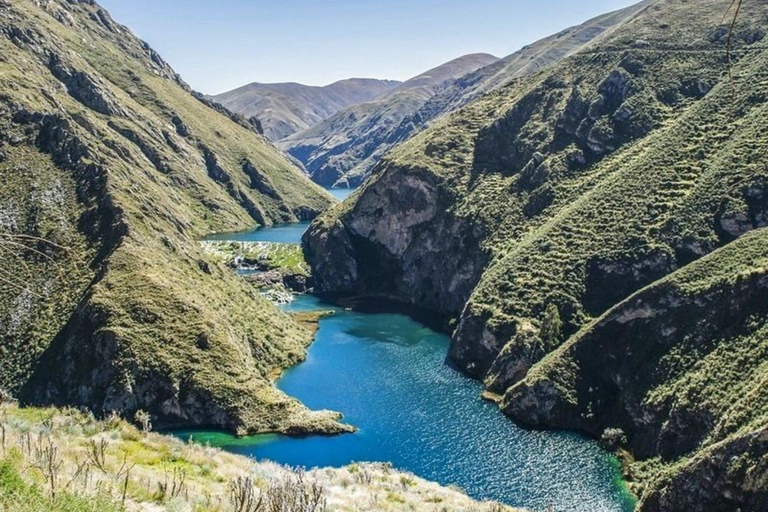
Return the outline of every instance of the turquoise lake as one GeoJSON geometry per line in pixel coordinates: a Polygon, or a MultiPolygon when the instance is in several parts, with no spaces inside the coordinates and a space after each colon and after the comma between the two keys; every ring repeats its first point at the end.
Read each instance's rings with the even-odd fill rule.
{"type": "Polygon", "coordinates": [[[332,189],[327,189],[328,192],[339,201],[343,201],[357,189],[345,188],[334,188],[332,189]]]}
{"type": "MultiPolygon", "coordinates": [[[[360,429],[357,433],[333,437],[312,436],[302,438],[268,435],[239,438],[221,432],[201,431],[176,431],[175,435],[218,446],[232,452],[306,468],[346,465],[356,461],[382,461],[446,485],[456,485],[475,498],[496,500],[533,510],[578,511],[632,511],[634,502],[621,481],[618,461],[593,441],[572,433],[537,431],[521,428],[504,416],[495,405],[480,399],[482,384],[465,377],[445,362],[450,339],[402,315],[361,313],[339,309],[311,296],[301,296],[284,308],[288,311],[333,310],[334,314],[323,319],[306,361],[286,371],[277,386],[313,409],[330,409],[344,413],[344,420],[360,429]]],[[[252,232],[257,239],[271,241],[270,231],[281,229],[280,239],[291,232],[296,244],[306,226],[293,225],[252,232]]]]}
{"type": "MultiPolygon", "coordinates": [[[[301,236],[309,226],[310,222],[298,222],[300,223],[287,224],[234,233],[225,233],[209,235],[204,239],[211,241],[261,241],[268,242],[297,244],[301,243],[301,236]]],[[[342,188],[326,189],[330,194],[339,201],[343,201],[353,193],[356,189],[342,188]]]]}

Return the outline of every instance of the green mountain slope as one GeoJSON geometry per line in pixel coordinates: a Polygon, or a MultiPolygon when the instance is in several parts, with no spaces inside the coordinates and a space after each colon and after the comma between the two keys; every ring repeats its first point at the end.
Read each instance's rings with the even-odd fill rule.
{"type": "Polygon", "coordinates": [[[766,455],[768,436],[768,264],[768,229],[763,228],[748,234],[646,288],[618,304],[532,368],[524,380],[507,390],[501,406],[513,417],[532,424],[581,429],[599,437],[608,429],[621,428],[627,435],[629,451],[641,458],[658,457],[658,462],[671,462],[684,457],[675,470],[683,478],[663,479],[650,485],[643,495],[645,508],[664,510],[696,509],[699,502],[709,503],[707,510],[762,510],[768,502],[768,468],[759,460],[766,455]],[[685,458],[694,450],[709,452],[703,457],[685,458]],[[704,473],[700,466],[712,464],[704,473]]]}
{"type": "Polygon", "coordinates": [[[339,185],[358,185],[381,155],[395,144],[405,139],[406,134],[397,132],[397,128],[404,119],[418,110],[445,84],[478,69],[497,61],[496,57],[486,54],[473,54],[460,57],[408,80],[380,98],[345,109],[310,128],[279,141],[278,145],[302,162],[314,181],[326,186],[339,185]]]}
{"type": "MultiPolygon", "coordinates": [[[[747,2],[733,37],[733,84],[728,77],[725,52],[728,31],[722,20],[730,2],[714,0],[693,4],[677,0],[659,0],[646,5],[600,41],[536,75],[517,80],[477,100],[390,152],[356,198],[320,217],[305,238],[305,250],[319,288],[340,295],[381,295],[438,313],[454,321],[450,357],[467,372],[484,380],[492,393],[507,394],[503,406],[516,417],[545,426],[561,426],[544,412],[551,403],[543,399],[524,414],[515,412],[516,395],[506,391],[540,371],[538,363],[586,325],[637,291],[768,223],[768,168],[765,161],[768,86],[767,5],[747,2]]],[[[600,435],[607,426],[624,428],[631,452],[642,461],[635,468],[648,493],[668,493],[687,482],[699,483],[697,509],[728,510],[704,490],[703,470],[707,472],[729,434],[709,437],[686,413],[683,401],[681,416],[701,430],[687,439],[670,437],[671,451],[642,440],[657,435],[644,415],[622,416],[622,423],[612,425],[613,411],[599,411],[600,401],[582,409],[567,409],[568,425],[600,435]]],[[[730,415],[726,409],[752,383],[749,374],[740,375],[709,408],[709,425],[732,418],[728,433],[763,428],[765,420],[730,415]]],[[[577,395],[573,382],[590,382],[591,367],[569,359],[569,374],[575,378],[557,390],[570,401],[577,395]]],[[[657,500],[646,493],[642,508],[649,510],[674,510],[674,499],[657,500]]],[[[707,392],[704,373],[686,384],[689,397],[707,392]]],[[[710,343],[733,336],[717,323],[704,335],[710,343]]],[[[632,337],[610,337],[620,355],[632,350],[632,337]]],[[[654,386],[672,390],[672,374],[653,373],[654,386]]],[[[609,391],[622,404],[635,391],[614,386],[609,391]]],[[[765,357],[759,347],[744,345],[745,355],[761,362],[765,357]]],[[[717,312],[717,302],[699,310],[702,322],[717,312]]],[[[734,503],[747,508],[751,494],[734,492],[734,503]]],[[[695,359],[696,352],[680,343],[678,357],[695,359]]],[[[728,482],[752,485],[745,474],[736,472],[728,482]]],[[[757,479],[757,497],[764,500],[765,484],[757,479]]]]}
{"type": "Polygon", "coordinates": [[[282,139],[297,132],[305,130],[331,116],[341,110],[354,105],[374,100],[400,85],[397,81],[371,79],[350,79],[339,81],[324,87],[316,87],[293,83],[268,84],[254,83],[211,97],[227,108],[248,118],[256,117],[263,126],[265,136],[274,141],[282,139]]]}
{"type": "Polygon", "coordinates": [[[82,405],[98,412],[116,410],[130,416],[137,408],[151,411],[158,424],[213,424],[248,431],[340,430],[330,413],[313,414],[271,386],[275,372],[300,360],[312,335],[221,267],[207,263],[195,239],[205,233],[312,218],[332,201],[242,119],[195,96],[159,56],[93,2],[48,1],[43,3],[2,1],[0,5],[0,234],[2,289],[0,296],[0,385],[28,402],[82,405]]]}
{"type": "MultiPolygon", "coordinates": [[[[464,67],[442,74],[442,79],[436,81],[419,102],[404,102],[399,98],[392,98],[366,104],[345,111],[312,129],[298,133],[280,144],[305,165],[315,181],[326,185],[341,184],[357,185],[364,180],[386,152],[427,127],[430,122],[467,104],[478,97],[519,78],[538,72],[583,49],[590,44],[610,35],[626,19],[644,8],[647,1],[630,7],[592,19],[529,45],[503,59],[499,59],[470,72],[464,67]]],[[[400,89],[409,87],[407,82],[400,89]]]]}
{"type": "Polygon", "coordinates": [[[616,28],[622,26],[623,21],[645,8],[651,1],[647,0],[635,5],[591,19],[579,25],[574,26],[526,46],[505,58],[458,79],[441,89],[421,108],[414,114],[403,120],[398,130],[409,133],[416,133],[426,127],[430,121],[461,108],[480,96],[486,94],[515,80],[545,70],[565,58],[582,50],[588,45],[610,36],[616,28]]]}

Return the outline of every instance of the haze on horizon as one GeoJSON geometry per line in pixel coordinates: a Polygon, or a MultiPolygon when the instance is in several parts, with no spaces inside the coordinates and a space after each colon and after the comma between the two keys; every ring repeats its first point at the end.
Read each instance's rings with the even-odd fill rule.
{"type": "Polygon", "coordinates": [[[325,85],[341,79],[356,77],[404,80],[464,54],[481,52],[503,57],[536,40],[601,14],[633,4],[636,0],[591,0],[585,3],[566,0],[476,0],[470,4],[460,0],[392,0],[387,2],[367,0],[340,0],[329,2],[306,0],[221,0],[217,2],[196,0],[99,0],[118,22],[126,25],[155,48],[193,88],[208,94],[216,94],[253,82],[298,82],[310,85],[325,85]]]}

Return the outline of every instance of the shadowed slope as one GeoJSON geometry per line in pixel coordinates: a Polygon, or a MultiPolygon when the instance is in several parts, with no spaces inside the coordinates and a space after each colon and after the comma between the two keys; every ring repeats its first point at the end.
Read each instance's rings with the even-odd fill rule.
{"type": "MultiPolygon", "coordinates": [[[[536,76],[519,79],[479,99],[392,151],[355,198],[317,219],[305,238],[305,249],[319,288],[333,294],[379,294],[456,318],[450,358],[500,395],[523,380],[547,392],[547,378],[536,382],[538,363],[583,327],[637,291],[768,223],[768,172],[763,155],[768,145],[763,125],[768,111],[768,52],[764,40],[768,13],[764,4],[747,4],[734,33],[733,88],[728,77],[725,48],[729,29],[721,24],[729,2],[712,0],[692,6],[679,0],[658,0],[621,23],[609,36],[536,76]],[[554,310],[562,320],[562,330],[546,325],[547,312],[554,310]]],[[[600,402],[578,404],[551,422],[546,412],[552,403],[544,391],[518,416],[543,426],[567,423],[600,436],[604,427],[624,427],[632,453],[645,460],[632,471],[649,491],[667,486],[681,490],[679,477],[691,482],[698,508],[722,507],[706,488],[706,471],[712,471],[711,460],[683,467],[685,458],[723,455],[714,447],[731,433],[763,428],[765,419],[729,415],[730,404],[739,402],[739,390],[765,388],[744,373],[698,418],[695,400],[676,402],[681,420],[665,425],[668,446],[647,444],[655,434],[647,416],[635,410],[611,426],[612,408],[600,402]],[[707,434],[710,426],[727,420],[733,424],[721,436],[707,434]]],[[[723,305],[716,300],[696,313],[698,322],[712,321],[713,328],[703,334],[706,344],[736,336],[716,320],[723,305]]],[[[686,330],[673,319],[662,331],[686,362],[698,353],[684,343],[686,330]]],[[[622,383],[647,370],[657,389],[673,389],[673,374],[656,373],[640,359],[637,368],[621,375],[622,383]]],[[[688,397],[703,397],[716,370],[701,371],[684,386],[688,397]]],[[[624,358],[636,353],[633,339],[617,333],[608,337],[624,358]]],[[[567,375],[590,383],[591,367],[569,358],[567,375]]],[[[631,407],[634,389],[620,384],[607,392],[624,407],[631,407]]],[[[746,344],[739,355],[757,363],[765,359],[761,346],[746,344]]],[[[643,501],[646,510],[668,509],[683,501],[650,499],[643,501]]],[[[557,395],[571,405],[578,395],[569,381],[557,388],[557,395]]],[[[723,485],[753,486],[750,474],[736,472],[723,485]]],[[[739,310],[740,288],[733,287],[723,295],[739,310]]],[[[734,504],[748,508],[752,495],[734,493],[734,504]]],[[[751,448],[744,453],[745,468],[754,467],[751,448]]],[[[505,408],[514,411],[517,395],[509,395],[505,408]]],[[[736,355],[725,342],[723,360],[736,355]]],[[[756,480],[758,496],[764,496],[764,480],[756,480]]],[[[596,364],[611,368],[611,361],[597,359],[596,364]]],[[[763,318],[757,316],[753,327],[762,329],[763,318]]]]}

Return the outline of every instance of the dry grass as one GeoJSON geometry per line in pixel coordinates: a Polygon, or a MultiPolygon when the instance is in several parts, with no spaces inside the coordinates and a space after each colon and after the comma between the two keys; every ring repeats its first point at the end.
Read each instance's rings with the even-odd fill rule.
{"type": "Polygon", "coordinates": [[[342,469],[320,469],[306,472],[227,453],[216,448],[193,444],[155,433],[143,432],[116,416],[100,421],[91,415],[74,409],[20,408],[13,402],[0,406],[0,510],[138,510],[270,512],[371,511],[496,511],[511,510],[497,504],[476,502],[457,490],[441,486],[395,470],[386,464],[356,464],[342,469]]]}

